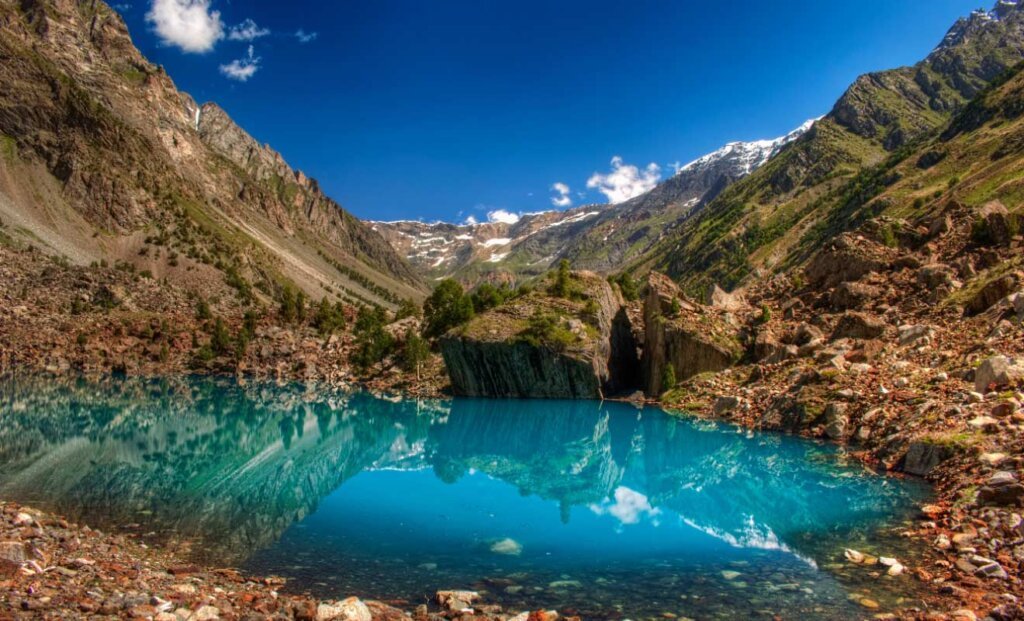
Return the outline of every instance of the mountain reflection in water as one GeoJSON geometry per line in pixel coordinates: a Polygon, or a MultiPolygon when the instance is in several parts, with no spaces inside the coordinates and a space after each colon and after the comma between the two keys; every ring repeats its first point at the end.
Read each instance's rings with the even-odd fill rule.
{"type": "MultiPolygon", "coordinates": [[[[919,485],[882,477],[843,461],[832,447],[779,435],[742,432],[732,427],[667,415],[658,409],[586,401],[384,400],[362,393],[255,383],[241,386],[218,379],[107,379],[92,381],[29,377],[0,382],[0,497],[37,505],[103,529],[135,525],[167,544],[189,544],[196,560],[284,574],[301,587],[336,595],[343,589],[364,589],[381,597],[396,593],[411,598],[435,588],[473,586],[506,575],[495,597],[512,602],[565,600],[582,575],[611,595],[604,605],[632,610],[628,589],[613,588],[616,570],[645,576],[646,587],[667,590],[666,576],[698,584],[723,568],[754,574],[752,566],[775,571],[773,580],[824,579],[817,567],[834,563],[843,542],[860,539],[870,546],[880,524],[902,520],[926,491],[919,485]],[[531,575],[552,579],[517,589],[507,576],[531,575]],[[794,576],[775,575],[788,567],[794,576]]],[[[603,602],[595,589],[586,599],[603,602]]]]}

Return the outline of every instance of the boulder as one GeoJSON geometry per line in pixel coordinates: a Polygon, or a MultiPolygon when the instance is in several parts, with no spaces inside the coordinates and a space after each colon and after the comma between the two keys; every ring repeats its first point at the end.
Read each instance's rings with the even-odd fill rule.
{"type": "Polygon", "coordinates": [[[316,621],[372,621],[372,616],[370,611],[366,604],[356,597],[350,597],[344,600],[336,602],[322,602],[317,606],[316,615],[316,621]]]}
{"type": "Polygon", "coordinates": [[[663,379],[670,364],[677,382],[701,373],[722,370],[737,362],[742,354],[738,329],[727,320],[725,311],[698,304],[686,299],[675,283],[666,276],[652,271],[648,278],[647,295],[644,305],[645,335],[642,363],[645,390],[649,396],[661,395],[663,379]],[[679,304],[673,304],[672,300],[679,300],[679,304]]]}
{"type": "Polygon", "coordinates": [[[1020,278],[1017,274],[1008,274],[994,279],[986,284],[975,294],[969,299],[965,306],[965,315],[976,315],[987,310],[1019,289],[1021,285],[1020,278]]]}
{"type": "Polygon", "coordinates": [[[708,294],[708,305],[712,307],[732,312],[738,312],[749,308],[741,293],[737,291],[729,293],[720,288],[718,285],[714,285],[708,294]]]}
{"type": "Polygon", "coordinates": [[[876,316],[856,311],[848,311],[842,315],[831,336],[832,341],[843,338],[860,339],[874,339],[883,335],[887,325],[884,320],[876,316]]]}
{"type": "Polygon", "coordinates": [[[1003,356],[994,356],[983,361],[981,365],[975,370],[975,388],[978,393],[987,393],[990,388],[1000,388],[1015,384],[1024,378],[1024,368],[1016,360],[1003,356]]]}
{"type": "Polygon", "coordinates": [[[953,456],[953,450],[948,446],[927,441],[914,441],[909,445],[908,450],[902,460],[901,467],[903,472],[919,476],[925,476],[940,464],[953,456]]]}
{"type": "Polygon", "coordinates": [[[733,411],[740,406],[741,400],[735,396],[719,396],[713,404],[713,413],[718,417],[733,411]]]}
{"type": "Polygon", "coordinates": [[[912,325],[908,324],[899,326],[898,330],[899,346],[917,346],[928,342],[934,333],[934,327],[926,325],[912,325]]]}
{"type": "Polygon", "coordinates": [[[949,265],[938,263],[934,263],[923,266],[919,269],[917,275],[917,280],[919,284],[928,289],[937,289],[941,287],[953,288],[959,285],[956,280],[956,270],[949,265]]]}
{"type": "Polygon", "coordinates": [[[872,272],[883,272],[890,268],[897,252],[883,245],[852,233],[843,233],[836,237],[829,246],[815,254],[809,262],[805,270],[810,285],[823,289],[831,288],[843,282],[855,281],[872,272]]]}
{"type": "Polygon", "coordinates": [[[1013,472],[1001,471],[993,474],[977,492],[977,502],[979,506],[992,505],[1017,505],[1024,496],[1024,486],[1019,483],[1013,472]]]}
{"type": "Polygon", "coordinates": [[[1014,217],[1000,201],[992,201],[982,206],[978,211],[978,225],[983,232],[987,242],[1001,246],[1007,246],[1017,232],[1016,221],[1014,217]]]}
{"type": "Polygon", "coordinates": [[[839,440],[845,437],[846,431],[848,425],[847,404],[840,402],[832,402],[827,405],[824,413],[825,425],[825,434],[830,438],[834,440],[839,440]]]}
{"type": "Polygon", "coordinates": [[[833,291],[830,299],[832,307],[837,310],[857,310],[862,308],[871,301],[879,297],[883,292],[877,287],[865,283],[853,282],[845,282],[839,284],[833,291]]]}

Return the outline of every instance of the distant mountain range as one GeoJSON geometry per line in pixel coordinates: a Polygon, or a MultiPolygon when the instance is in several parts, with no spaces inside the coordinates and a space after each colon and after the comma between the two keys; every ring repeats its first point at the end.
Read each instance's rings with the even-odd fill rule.
{"type": "Polygon", "coordinates": [[[563,257],[571,258],[576,267],[609,272],[650,248],[682,220],[690,217],[726,187],[760,167],[784,147],[808,131],[813,123],[812,119],[781,138],[748,142],[732,142],[681,167],[678,172],[647,193],[615,205],[593,204],[566,210],[523,214],[516,222],[491,222],[467,224],[431,223],[416,221],[373,222],[372,227],[379,232],[429,280],[453,276],[471,285],[483,280],[513,282],[543,273],[563,257]]]}

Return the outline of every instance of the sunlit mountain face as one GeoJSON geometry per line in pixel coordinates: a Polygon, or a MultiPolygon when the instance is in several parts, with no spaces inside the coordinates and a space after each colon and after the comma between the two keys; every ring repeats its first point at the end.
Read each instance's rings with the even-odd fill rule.
{"type": "MultiPolygon", "coordinates": [[[[879,525],[898,525],[925,489],[850,466],[833,448],[792,438],[749,432],[622,404],[590,402],[464,400],[438,401],[384,400],[369,395],[263,384],[238,385],[212,379],[67,381],[9,378],[0,392],[0,495],[58,511],[103,529],[132,528],[192,551],[195,559],[288,576],[291,588],[335,596],[353,592],[415,601],[439,588],[474,587],[509,605],[571,605],[595,617],[703,607],[732,612],[765,605],[825,618],[843,613],[863,586],[857,578],[830,570],[848,544],[897,556],[902,548],[879,525]]],[[[887,585],[871,582],[872,596],[884,600],[887,585]]]]}

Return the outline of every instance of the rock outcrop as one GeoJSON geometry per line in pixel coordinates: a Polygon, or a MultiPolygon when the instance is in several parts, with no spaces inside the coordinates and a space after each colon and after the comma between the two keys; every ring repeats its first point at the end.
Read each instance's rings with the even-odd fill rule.
{"type": "Polygon", "coordinates": [[[738,329],[726,320],[724,311],[696,303],[686,298],[675,283],[664,275],[652,271],[648,279],[647,294],[644,307],[645,339],[642,363],[644,388],[648,395],[659,396],[665,383],[686,379],[701,373],[722,370],[736,362],[743,353],[738,329]]]}
{"type": "Polygon", "coordinates": [[[604,278],[590,272],[577,272],[572,275],[574,295],[561,297],[538,290],[477,316],[466,325],[455,329],[441,339],[440,345],[455,395],[484,397],[596,399],[633,388],[627,369],[637,369],[636,347],[621,299],[604,278]]]}

